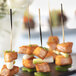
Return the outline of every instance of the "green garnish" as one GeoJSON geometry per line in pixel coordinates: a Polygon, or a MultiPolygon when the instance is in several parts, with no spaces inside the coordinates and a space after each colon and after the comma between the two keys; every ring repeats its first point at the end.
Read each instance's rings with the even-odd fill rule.
{"type": "Polygon", "coordinates": [[[48,48],[44,47],[39,47],[42,48],[48,51],[48,48]]]}
{"type": "Polygon", "coordinates": [[[31,47],[32,47],[32,45],[28,45],[31,47]]]}
{"type": "Polygon", "coordinates": [[[69,68],[73,65],[64,65],[62,66],[60,67],[69,68]]]}
{"type": "Polygon", "coordinates": [[[9,50],[4,51],[7,53],[12,52],[9,50]]]}
{"type": "Polygon", "coordinates": [[[33,64],[38,64],[43,63],[43,60],[38,58],[39,59],[33,59],[33,64]]]}
{"type": "Polygon", "coordinates": [[[34,75],[37,76],[51,76],[51,75],[48,71],[47,73],[41,72],[35,72],[34,75]]]}
{"type": "Polygon", "coordinates": [[[61,52],[59,53],[65,57],[69,57],[69,54],[61,52]]]}
{"type": "Polygon", "coordinates": [[[55,50],[53,50],[54,53],[58,55],[61,53],[55,50]]]}
{"type": "Polygon", "coordinates": [[[64,66],[57,66],[54,68],[58,71],[68,71],[68,67],[69,68],[72,66],[70,65],[66,65],[64,66]]]}
{"type": "Polygon", "coordinates": [[[54,53],[58,55],[60,55],[60,54],[64,56],[65,57],[69,57],[69,55],[70,54],[61,52],[54,50],[53,51],[54,53]]]}
{"type": "Polygon", "coordinates": [[[36,71],[35,67],[34,69],[32,69],[24,67],[22,69],[23,72],[35,72],[36,71]]]}
{"type": "Polygon", "coordinates": [[[12,51],[15,52],[15,50],[12,51]]]}
{"type": "MultiPolygon", "coordinates": [[[[7,50],[5,52],[7,53],[12,52],[10,51],[12,50],[7,50]]],[[[13,52],[15,52],[15,50],[12,51],[13,52]]]]}
{"type": "Polygon", "coordinates": [[[48,51],[48,48],[44,47],[43,48],[48,51]]]}

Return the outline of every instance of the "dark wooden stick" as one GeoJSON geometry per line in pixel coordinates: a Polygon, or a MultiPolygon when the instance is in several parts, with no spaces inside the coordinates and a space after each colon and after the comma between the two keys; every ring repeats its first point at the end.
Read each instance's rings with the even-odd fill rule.
{"type": "Polygon", "coordinates": [[[10,47],[11,52],[12,50],[12,9],[10,9],[10,16],[11,28],[11,36],[10,47]]]}
{"type": "Polygon", "coordinates": [[[65,42],[65,38],[64,31],[64,23],[63,12],[63,7],[61,3],[61,20],[62,28],[63,40],[63,44],[65,42]]]}
{"type": "Polygon", "coordinates": [[[49,18],[50,26],[51,36],[53,36],[52,24],[51,21],[51,14],[49,2],[51,1],[48,1],[48,5],[49,11],[49,18]]]}
{"type": "Polygon", "coordinates": [[[28,30],[28,34],[29,40],[29,44],[31,44],[31,39],[30,41],[31,37],[30,30],[30,26],[29,15],[29,2],[28,5],[28,28],[29,26],[28,30]]]}
{"type": "Polygon", "coordinates": [[[39,25],[40,33],[40,37],[41,47],[42,45],[42,36],[41,25],[41,20],[40,11],[40,7],[39,10],[39,25]]]}

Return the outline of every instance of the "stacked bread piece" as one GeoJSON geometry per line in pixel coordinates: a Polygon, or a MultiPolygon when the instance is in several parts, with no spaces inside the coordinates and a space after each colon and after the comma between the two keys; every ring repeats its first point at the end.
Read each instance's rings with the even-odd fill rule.
{"type": "Polygon", "coordinates": [[[37,47],[34,51],[33,54],[38,57],[40,58],[34,59],[33,60],[34,65],[35,63],[36,69],[37,73],[36,71],[35,74],[37,76],[46,76],[44,75],[49,76],[49,72],[51,72],[50,65],[49,67],[48,61],[49,60],[45,59],[47,54],[48,54],[48,50],[45,48],[41,47],[37,47]]]}
{"type": "Polygon", "coordinates": [[[19,47],[19,54],[24,54],[23,58],[22,63],[24,67],[21,69],[24,71],[31,72],[35,71],[35,64],[33,64],[33,59],[35,59],[34,55],[33,54],[34,49],[35,49],[39,46],[37,45],[26,45],[28,46],[23,46],[19,47]]]}
{"type": "Polygon", "coordinates": [[[67,42],[59,44],[57,46],[57,49],[53,52],[57,54],[56,58],[55,59],[55,64],[57,65],[56,68],[57,71],[67,71],[69,67],[70,69],[72,62],[72,60],[71,55],[73,43],[71,42],[67,42]]]}
{"type": "Polygon", "coordinates": [[[5,65],[3,65],[3,68],[1,70],[1,75],[4,76],[13,76],[15,74],[19,72],[19,67],[15,66],[14,67],[15,61],[17,58],[17,52],[11,51],[6,51],[4,54],[5,65]]]}
{"type": "Polygon", "coordinates": [[[57,45],[59,42],[59,40],[57,36],[50,36],[48,39],[47,45],[49,46],[49,51],[47,56],[53,56],[53,60],[55,60],[56,54],[54,52],[55,49],[56,51],[57,45]]]}

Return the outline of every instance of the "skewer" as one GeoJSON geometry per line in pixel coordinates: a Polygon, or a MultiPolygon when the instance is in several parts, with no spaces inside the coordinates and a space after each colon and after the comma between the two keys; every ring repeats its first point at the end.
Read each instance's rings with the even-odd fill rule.
{"type": "Polygon", "coordinates": [[[64,31],[64,24],[63,13],[63,7],[61,3],[61,20],[62,28],[63,40],[63,44],[65,42],[65,38],[64,31]]]}
{"type": "Polygon", "coordinates": [[[49,11],[49,18],[50,26],[51,36],[53,36],[53,33],[51,21],[51,15],[50,6],[49,2],[50,4],[50,1],[48,1],[48,5],[49,11]]]}
{"type": "Polygon", "coordinates": [[[31,39],[30,30],[30,26],[29,15],[29,2],[28,5],[28,28],[29,26],[28,31],[29,37],[28,35],[29,40],[29,44],[31,44],[31,40],[29,39],[31,39]]]}
{"type": "Polygon", "coordinates": [[[49,18],[50,24],[51,36],[53,36],[53,32],[51,22],[51,18],[50,7],[49,10],[49,18]]]}
{"type": "Polygon", "coordinates": [[[40,37],[41,47],[42,45],[42,36],[41,25],[41,20],[40,11],[40,7],[39,10],[39,25],[40,33],[40,37]]]}
{"type": "Polygon", "coordinates": [[[11,38],[10,45],[10,49],[12,52],[12,9],[10,9],[10,16],[11,28],[11,36],[10,34],[11,38]]]}

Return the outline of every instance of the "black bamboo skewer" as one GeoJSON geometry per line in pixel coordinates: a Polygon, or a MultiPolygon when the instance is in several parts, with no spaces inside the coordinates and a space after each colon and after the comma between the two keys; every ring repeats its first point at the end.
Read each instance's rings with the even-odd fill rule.
{"type": "Polygon", "coordinates": [[[62,30],[63,40],[63,44],[65,42],[65,38],[64,31],[64,23],[63,12],[63,5],[61,3],[61,18],[62,30]]]}
{"type": "Polygon", "coordinates": [[[10,9],[10,16],[11,28],[11,36],[10,34],[11,38],[10,41],[11,39],[10,44],[10,49],[12,52],[12,9],[10,9]]]}
{"type": "Polygon", "coordinates": [[[28,5],[28,32],[29,44],[31,44],[31,39],[30,41],[31,37],[30,30],[30,26],[29,15],[29,2],[28,5]]]}
{"type": "Polygon", "coordinates": [[[49,11],[49,20],[50,26],[51,36],[53,36],[52,24],[51,19],[51,15],[50,6],[49,2],[50,4],[50,1],[48,1],[48,5],[49,11]]]}
{"type": "Polygon", "coordinates": [[[51,36],[53,36],[53,33],[51,21],[51,12],[49,7],[49,18],[50,26],[51,36]]]}
{"type": "Polygon", "coordinates": [[[40,37],[41,47],[42,45],[42,35],[41,24],[41,20],[40,11],[40,7],[39,10],[39,25],[40,33],[40,37]]]}

